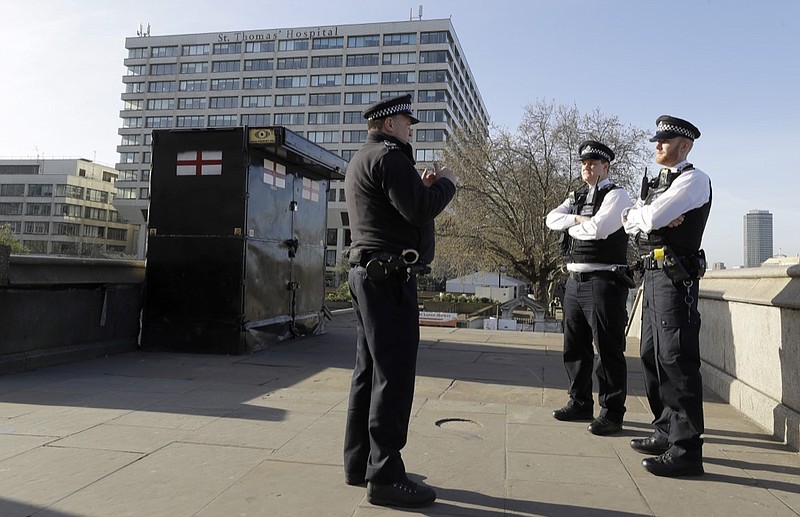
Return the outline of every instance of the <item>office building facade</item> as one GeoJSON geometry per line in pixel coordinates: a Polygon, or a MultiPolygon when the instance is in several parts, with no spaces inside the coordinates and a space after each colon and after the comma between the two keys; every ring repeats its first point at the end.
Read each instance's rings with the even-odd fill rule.
{"type": "Polygon", "coordinates": [[[763,210],[750,210],[744,215],[743,222],[744,257],[744,267],[759,267],[765,261],[773,256],[773,216],[769,211],[763,210]]]}
{"type": "MultiPolygon", "coordinates": [[[[131,222],[146,226],[149,191],[151,130],[158,128],[184,128],[282,125],[349,160],[365,140],[367,131],[362,112],[369,105],[385,97],[411,92],[419,124],[414,127],[414,148],[420,169],[439,159],[450,133],[459,126],[489,127],[487,112],[450,20],[444,19],[264,30],[127,38],[122,116],[117,204],[120,213],[131,222]]],[[[329,275],[349,246],[349,228],[342,183],[333,183],[328,193],[329,206],[326,257],[329,275]]],[[[143,254],[145,232],[141,231],[140,250],[143,254]]]]}
{"type": "Polygon", "coordinates": [[[39,254],[107,258],[135,258],[138,226],[124,223],[112,203],[116,194],[115,181],[118,173],[114,168],[83,159],[2,159],[0,163],[0,225],[8,226],[30,253],[39,254]]]}

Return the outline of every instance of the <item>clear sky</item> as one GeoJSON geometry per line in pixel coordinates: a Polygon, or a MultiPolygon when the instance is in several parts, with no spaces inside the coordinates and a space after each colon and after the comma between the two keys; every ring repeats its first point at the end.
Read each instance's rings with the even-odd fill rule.
{"type": "Polygon", "coordinates": [[[774,216],[774,253],[800,256],[798,177],[791,171],[800,138],[800,33],[796,25],[800,15],[799,0],[458,0],[419,0],[404,3],[375,0],[184,0],[138,0],[132,3],[101,0],[25,0],[5,3],[0,34],[0,157],[83,157],[112,165],[116,162],[126,37],[135,36],[140,23],[150,24],[151,35],[267,29],[406,20],[423,4],[423,19],[450,17],[493,123],[511,129],[517,128],[523,106],[543,99],[577,106],[583,112],[597,109],[650,131],[658,114],[669,114],[690,120],[702,131],[689,160],[712,177],[714,201],[704,241],[709,261],[724,261],[728,267],[742,265],[742,219],[749,209],[768,209],[774,216]]]}

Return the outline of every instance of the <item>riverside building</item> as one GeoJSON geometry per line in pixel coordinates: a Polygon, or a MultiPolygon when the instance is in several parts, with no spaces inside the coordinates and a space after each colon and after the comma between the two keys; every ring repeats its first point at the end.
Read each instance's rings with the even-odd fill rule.
{"type": "Polygon", "coordinates": [[[768,210],[750,210],[744,215],[743,220],[744,260],[744,267],[758,267],[769,258],[773,257],[773,216],[768,210]]]}
{"type": "Polygon", "coordinates": [[[0,225],[8,226],[26,248],[33,254],[59,255],[104,258],[135,258],[138,226],[123,222],[113,204],[117,189],[114,184],[118,172],[113,168],[84,159],[1,159],[0,164],[0,225]]]}
{"type": "MultiPolygon", "coordinates": [[[[415,125],[413,144],[419,169],[438,161],[451,131],[462,126],[488,127],[488,114],[450,19],[443,19],[159,36],[127,37],[121,118],[116,206],[126,220],[141,225],[139,255],[144,258],[151,164],[151,133],[152,129],[282,125],[349,160],[365,140],[367,132],[362,113],[367,106],[385,97],[411,92],[419,124],[415,125]]],[[[342,183],[334,182],[328,192],[327,273],[331,286],[341,279],[334,279],[334,269],[349,246],[350,234],[342,183]]]]}

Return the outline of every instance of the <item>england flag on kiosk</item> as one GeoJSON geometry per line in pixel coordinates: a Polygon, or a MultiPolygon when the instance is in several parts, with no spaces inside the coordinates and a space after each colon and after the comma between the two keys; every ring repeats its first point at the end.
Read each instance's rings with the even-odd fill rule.
{"type": "Polygon", "coordinates": [[[264,160],[264,167],[263,182],[268,185],[279,188],[286,188],[286,170],[285,166],[276,162],[268,160],[264,160]]]}
{"type": "Polygon", "coordinates": [[[177,155],[177,167],[176,174],[186,176],[217,175],[221,175],[222,161],[222,151],[216,151],[196,150],[198,151],[179,152],[177,155]]]}
{"type": "Polygon", "coordinates": [[[303,185],[302,196],[304,199],[308,199],[314,202],[318,202],[319,200],[320,189],[319,182],[311,180],[307,178],[303,178],[303,185]]]}

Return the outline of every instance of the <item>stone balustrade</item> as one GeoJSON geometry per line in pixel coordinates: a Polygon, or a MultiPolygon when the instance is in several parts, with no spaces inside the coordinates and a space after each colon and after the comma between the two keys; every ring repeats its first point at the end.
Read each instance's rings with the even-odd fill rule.
{"type": "MultiPolygon", "coordinates": [[[[800,446],[800,265],[793,265],[714,271],[710,271],[700,282],[701,343],[702,373],[705,386],[797,451],[800,446]]],[[[638,296],[628,332],[628,337],[640,335],[641,308],[638,296]]]]}

